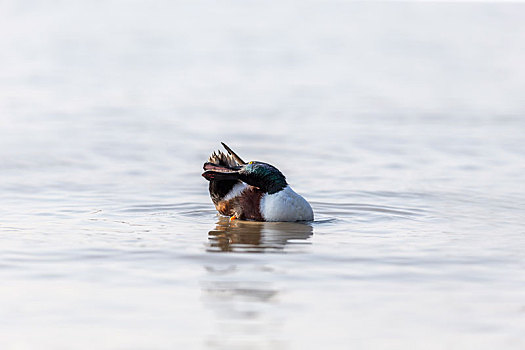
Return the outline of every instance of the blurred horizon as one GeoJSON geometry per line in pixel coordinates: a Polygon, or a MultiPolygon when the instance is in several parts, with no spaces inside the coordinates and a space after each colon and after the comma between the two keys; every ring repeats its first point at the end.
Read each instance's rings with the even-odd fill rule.
{"type": "Polygon", "coordinates": [[[524,59],[525,25],[522,20],[524,3],[341,2],[335,1],[280,2],[279,7],[265,6],[265,2],[230,1],[228,6],[205,7],[206,1],[186,3],[159,1],[151,3],[118,1],[102,2],[46,2],[45,7],[33,2],[3,1],[0,44],[3,52],[0,71],[3,115],[14,113],[22,116],[42,111],[57,113],[96,113],[98,109],[137,108],[166,113],[170,110],[209,113],[215,110],[253,114],[254,110],[265,109],[254,117],[264,117],[282,110],[299,113],[304,109],[319,109],[368,115],[387,112],[394,114],[432,114],[437,113],[517,115],[525,111],[525,100],[522,96],[525,78],[524,59]]]}

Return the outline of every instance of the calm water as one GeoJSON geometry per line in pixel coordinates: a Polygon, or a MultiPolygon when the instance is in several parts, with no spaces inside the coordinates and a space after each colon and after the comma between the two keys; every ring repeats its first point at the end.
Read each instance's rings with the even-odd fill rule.
{"type": "Polygon", "coordinates": [[[336,1],[270,1],[182,2],[4,1],[0,7],[0,313],[0,344],[3,349],[403,349],[525,349],[525,64],[525,5],[478,3],[356,3],[336,1]],[[208,196],[206,181],[200,176],[203,161],[224,140],[245,159],[267,161],[282,169],[295,190],[310,200],[317,218],[312,224],[231,222],[217,215],[208,196]]]}

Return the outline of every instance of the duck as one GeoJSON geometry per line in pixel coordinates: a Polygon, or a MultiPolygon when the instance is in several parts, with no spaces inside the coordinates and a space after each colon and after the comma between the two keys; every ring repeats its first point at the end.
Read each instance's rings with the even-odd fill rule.
{"type": "Polygon", "coordinates": [[[216,209],[221,215],[229,216],[231,220],[241,220],[275,222],[313,221],[314,215],[311,205],[300,195],[295,192],[286,181],[286,177],[273,165],[258,161],[245,162],[229,147],[225,143],[221,142],[227,153],[220,151],[213,152],[203,166],[202,176],[209,181],[209,194],[216,209]]]}

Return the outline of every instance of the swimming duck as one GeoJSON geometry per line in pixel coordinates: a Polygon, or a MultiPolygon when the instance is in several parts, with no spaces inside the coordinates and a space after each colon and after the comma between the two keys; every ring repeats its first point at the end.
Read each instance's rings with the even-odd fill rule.
{"type": "Polygon", "coordinates": [[[259,221],[313,221],[313,211],[309,203],[289,186],[284,175],[276,168],[269,164],[257,161],[245,162],[225,144],[221,142],[228,154],[219,151],[213,153],[203,167],[205,173],[201,175],[209,181],[209,190],[211,198],[218,212],[223,215],[230,216],[231,220],[237,219],[259,221]]]}

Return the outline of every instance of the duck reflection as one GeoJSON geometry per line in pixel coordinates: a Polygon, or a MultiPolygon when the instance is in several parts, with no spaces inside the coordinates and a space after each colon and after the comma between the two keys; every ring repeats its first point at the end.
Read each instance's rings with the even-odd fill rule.
{"type": "Polygon", "coordinates": [[[209,231],[209,245],[207,250],[211,252],[260,252],[282,250],[288,244],[305,244],[307,239],[313,234],[313,230],[312,226],[306,223],[292,222],[257,222],[236,220],[232,221],[225,217],[220,217],[214,230],[209,231]]]}
{"type": "Polygon", "coordinates": [[[227,265],[219,266],[205,266],[207,273],[205,279],[201,281],[202,287],[201,299],[205,308],[211,311],[215,317],[215,330],[206,337],[207,348],[216,349],[277,349],[282,348],[281,343],[283,338],[282,331],[284,327],[283,320],[280,316],[280,295],[281,291],[272,281],[275,272],[270,268],[261,266],[251,270],[248,266],[227,265]],[[249,278],[243,277],[246,269],[250,269],[249,278]]]}

